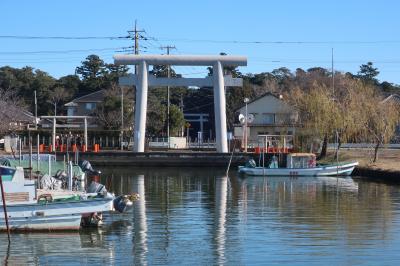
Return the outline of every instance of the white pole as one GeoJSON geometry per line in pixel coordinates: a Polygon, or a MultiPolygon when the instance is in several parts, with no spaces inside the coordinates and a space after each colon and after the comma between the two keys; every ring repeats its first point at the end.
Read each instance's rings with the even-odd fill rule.
{"type": "Polygon", "coordinates": [[[69,161],[68,164],[68,189],[71,190],[72,190],[72,184],[73,176],[73,172],[72,174],[73,168],[72,161],[69,161]]]}
{"type": "Polygon", "coordinates": [[[20,137],[19,139],[19,164],[21,167],[22,153],[22,141],[20,137]]]}
{"type": "Polygon", "coordinates": [[[52,147],[53,151],[55,151],[56,135],[56,119],[54,116],[53,121],[53,127],[52,142],[52,147]]]}
{"type": "Polygon", "coordinates": [[[48,159],[48,175],[51,176],[51,157],[49,154],[48,159]]]}
{"type": "Polygon", "coordinates": [[[247,132],[248,122],[247,124],[248,119],[248,115],[247,102],[248,102],[246,97],[245,104],[245,122],[244,139],[244,150],[246,154],[247,152],[247,141],[248,139],[247,132]]]}
{"type": "Polygon", "coordinates": [[[146,62],[142,61],[138,66],[138,84],[136,88],[136,97],[135,128],[135,132],[134,136],[135,140],[134,145],[134,152],[144,152],[145,139],[146,123],[147,102],[148,86],[148,67],[146,62]]]}
{"type": "Polygon", "coordinates": [[[85,149],[84,151],[86,152],[88,148],[88,140],[87,125],[87,119],[85,116],[84,121],[84,137],[85,149]]]}
{"type": "Polygon", "coordinates": [[[40,137],[38,133],[37,135],[37,172],[41,171],[40,170],[39,168],[40,168],[39,156],[40,150],[39,152],[39,147],[40,137]]]}
{"type": "Polygon", "coordinates": [[[226,105],[224,84],[223,71],[222,66],[220,61],[217,61],[213,67],[213,75],[214,97],[215,121],[217,148],[217,152],[226,153],[228,152],[227,141],[227,136],[226,113],[226,105]]]}
{"type": "Polygon", "coordinates": [[[123,109],[124,107],[123,103],[124,99],[123,94],[123,87],[121,87],[121,146],[121,150],[123,150],[123,143],[122,143],[124,139],[123,137],[124,131],[124,121],[123,117],[124,113],[123,109]]]}

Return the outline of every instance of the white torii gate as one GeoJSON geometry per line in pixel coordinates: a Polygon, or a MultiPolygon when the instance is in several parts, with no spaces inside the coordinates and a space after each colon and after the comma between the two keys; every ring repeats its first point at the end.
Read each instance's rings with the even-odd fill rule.
{"type": "Polygon", "coordinates": [[[120,85],[136,85],[136,91],[135,121],[134,130],[134,152],[144,152],[146,121],[148,86],[183,86],[214,87],[214,98],[215,120],[217,152],[228,153],[227,136],[226,113],[226,103],[224,86],[242,86],[242,79],[232,77],[223,75],[223,66],[247,66],[247,58],[242,56],[214,55],[201,56],[197,55],[114,55],[114,63],[118,65],[138,65],[138,71],[137,75],[131,75],[119,79],[120,85]],[[213,66],[213,77],[199,78],[156,78],[152,76],[148,77],[148,65],[173,65],[196,66],[213,66]]]}

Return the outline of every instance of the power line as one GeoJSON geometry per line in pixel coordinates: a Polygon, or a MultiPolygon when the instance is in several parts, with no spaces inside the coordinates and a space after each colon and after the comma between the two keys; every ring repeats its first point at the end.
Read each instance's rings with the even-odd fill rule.
{"type": "MultiPolygon", "coordinates": [[[[389,44],[393,44],[400,43],[400,40],[373,40],[369,41],[363,40],[333,40],[323,41],[301,40],[286,41],[282,40],[229,40],[207,39],[201,39],[179,38],[171,39],[173,38],[157,38],[150,36],[146,32],[146,36],[140,35],[137,37],[146,41],[153,41],[157,42],[161,41],[188,42],[215,43],[222,43],[245,44],[389,44]]],[[[31,39],[35,40],[46,39],[74,40],[96,40],[100,39],[117,40],[123,40],[132,39],[132,36],[128,35],[129,36],[42,36],[20,35],[0,35],[0,39],[31,39]]],[[[138,33],[142,32],[145,33],[144,29],[136,32],[138,33]]]]}
{"type": "Polygon", "coordinates": [[[124,39],[128,39],[131,37],[129,36],[36,36],[16,35],[0,35],[0,39],[31,39],[35,40],[50,39],[71,40],[93,40],[106,39],[113,40],[124,39]]]}
{"type": "Polygon", "coordinates": [[[91,49],[87,49],[67,50],[54,50],[34,51],[26,51],[18,52],[14,51],[10,52],[0,52],[0,54],[4,55],[8,55],[8,54],[12,55],[25,54],[49,54],[68,53],[88,52],[93,51],[106,51],[122,49],[128,48],[130,47],[115,47],[111,48],[101,48],[95,49],[97,48],[91,49]]]}
{"type": "Polygon", "coordinates": [[[172,39],[168,38],[164,39],[160,38],[159,41],[163,41],[186,42],[209,43],[222,43],[227,44],[225,43],[240,44],[393,44],[400,43],[400,40],[384,40],[364,41],[360,41],[356,40],[352,41],[339,40],[319,41],[304,41],[300,40],[296,41],[276,41],[254,40],[224,40],[202,39],[190,39],[182,38],[172,39]]]}

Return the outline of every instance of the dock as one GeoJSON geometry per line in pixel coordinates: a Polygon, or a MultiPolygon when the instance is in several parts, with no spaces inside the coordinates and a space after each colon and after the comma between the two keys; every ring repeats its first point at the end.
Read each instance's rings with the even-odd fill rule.
{"type": "MultiPolygon", "coordinates": [[[[88,160],[92,164],[96,166],[164,166],[177,167],[175,166],[205,167],[209,166],[216,167],[227,167],[228,164],[231,157],[231,153],[203,152],[191,152],[185,151],[163,152],[143,152],[119,151],[103,151],[99,152],[87,152],[79,154],[79,160],[88,160]]],[[[242,165],[248,160],[250,154],[240,153],[234,153],[232,157],[231,167],[242,165]]],[[[57,153],[57,160],[62,160],[66,153],[57,153]]],[[[73,158],[74,154],[70,152],[70,156],[73,158]]]]}

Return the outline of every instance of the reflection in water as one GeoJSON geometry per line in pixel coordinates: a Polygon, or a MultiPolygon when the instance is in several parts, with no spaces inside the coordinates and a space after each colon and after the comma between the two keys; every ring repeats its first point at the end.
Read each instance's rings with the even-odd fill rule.
{"type": "Polygon", "coordinates": [[[106,264],[111,264],[114,260],[114,248],[110,245],[106,244],[101,230],[94,230],[90,229],[83,232],[65,232],[59,233],[55,232],[47,233],[12,233],[12,241],[10,245],[3,241],[4,234],[0,235],[0,250],[5,252],[3,255],[3,261],[2,265],[29,265],[52,264],[50,265],[61,264],[69,265],[78,264],[87,264],[100,261],[106,264]],[[83,257],[82,252],[85,253],[83,257]]]}
{"type": "Polygon", "coordinates": [[[336,188],[338,190],[342,190],[349,191],[357,193],[358,191],[358,185],[353,179],[349,177],[345,178],[341,177],[333,177],[325,176],[327,177],[320,176],[322,177],[316,177],[317,180],[322,182],[324,184],[323,185],[336,188]]]}
{"type": "Polygon", "coordinates": [[[146,258],[147,250],[148,252],[147,245],[147,231],[146,210],[145,187],[144,175],[137,175],[132,178],[132,192],[138,193],[140,195],[140,199],[134,203],[134,247],[133,247],[135,263],[138,264],[143,265],[147,264],[146,258]]]}
{"type": "Polygon", "coordinates": [[[157,168],[153,169],[137,168],[103,169],[104,176],[115,176],[110,182],[110,190],[118,194],[140,193],[141,198],[130,213],[105,215],[105,226],[98,230],[83,230],[79,233],[21,234],[12,234],[12,243],[7,253],[7,234],[0,234],[0,253],[1,263],[31,265],[45,264],[70,265],[88,264],[121,265],[143,264],[158,265],[205,265],[286,264],[290,265],[319,264],[326,261],[336,265],[375,264],[397,265],[400,260],[400,186],[369,182],[348,178],[313,178],[257,177],[239,178],[233,175],[229,178],[222,176],[226,169],[198,168],[157,168]]]}
{"type": "Polygon", "coordinates": [[[11,242],[8,242],[7,244],[7,248],[6,255],[2,264],[3,265],[9,265],[9,262],[11,266],[14,263],[11,261],[9,261],[10,253],[11,242]]]}
{"type": "Polygon", "coordinates": [[[215,235],[217,245],[216,250],[218,257],[217,261],[220,265],[226,263],[225,254],[225,249],[226,235],[225,237],[226,229],[226,217],[227,199],[228,181],[228,177],[224,176],[224,177],[216,177],[215,200],[215,213],[216,215],[215,220],[216,224],[215,235]]]}

